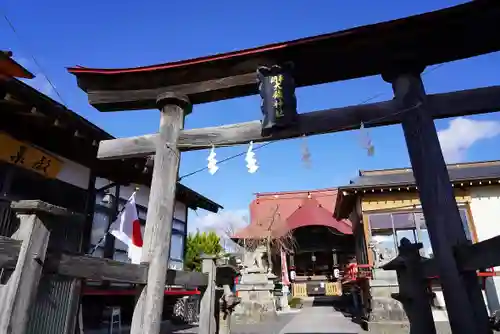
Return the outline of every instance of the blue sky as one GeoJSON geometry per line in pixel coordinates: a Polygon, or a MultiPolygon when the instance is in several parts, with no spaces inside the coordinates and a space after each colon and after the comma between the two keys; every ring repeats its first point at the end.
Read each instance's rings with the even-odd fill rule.
{"type": "MultiPolygon", "coordinates": [[[[86,95],[77,87],[75,78],[66,72],[66,66],[80,65],[91,67],[131,67],[172,61],[230,51],[345,29],[451,6],[466,1],[436,0],[404,1],[335,1],[331,0],[231,1],[221,0],[214,2],[196,0],[188,1],[72,1],[52,0],[48,1],[6,0],[1,7],[17,30],[16,36],[2,17],[0,25],[1,49],[12,50],[17,58],[39,77],[31,84],[59,100],[40,73],[47,73],[68,107],[119,138],[156,132],[158,125],[158,112],[154,110],[101,114],[87,103],[86,95]],[[33,54],[43,69],[39,69],[31,59],[33,54]]],[[[260,168],[253,176],[246,171],[244,157],[219,165],[220,169],[213,177],[205,171],[185,179],[184,183],[220,203],[229,210],[245,210],[256,192],[325,188],[345,184],[360,170],[402,167],[410,165],[400,125],[369,130],[375,147],[375,157],[368,157],[360,142],[360,133],[353,131],[308,138],[313,168],[305,169],[301,161],[301,139],[276,143],[255,152],[260,168]]],[[[500,118],[497,112],[451,123],[447,120],[436,122],[438,129],[445,132],[446,148],[454,161],[499,160],[500,118]]],[[[297,93],[299,112],[356,104],[377,94],[382,94],[374,101],[392,99],[391,88],[379,76],[298,89],[297,93]]],[[[444,65],[424,77],[427,92],[436,93],[499,84],[500,53],[496,53],[444,65]]],[[[259,100],[256,96],[195,106],[194,112],[186,118],[186,129],[260,119],[259,100]]],[[[206,165],[207,150],[183,154],[180,175],[185,174],[206,165]]],[[[245,146],[216,149],[218,160],[246,150],[245,146]]]]}

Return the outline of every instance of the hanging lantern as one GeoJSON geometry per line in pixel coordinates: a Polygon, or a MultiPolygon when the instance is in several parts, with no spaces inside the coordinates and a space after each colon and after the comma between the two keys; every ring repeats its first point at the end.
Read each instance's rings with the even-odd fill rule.
{"type": "Polygon", "coordinates": [[[292,74],[292,64],[288,62],[285,66],[275,65],[271,67],[260,66],[257,71],[259,83],[259,90],[261,98],[261,110],[263,115],[262,128],[263,135],[269,134],[278,129],[286,128],[295,123],[297,116],[297,103],[295,93],[295,83],[292,74]]]}

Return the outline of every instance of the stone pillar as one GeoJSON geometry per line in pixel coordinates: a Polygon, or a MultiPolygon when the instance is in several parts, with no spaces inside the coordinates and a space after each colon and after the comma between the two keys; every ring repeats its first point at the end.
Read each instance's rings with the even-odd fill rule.
{"type": "Polygon", "coordinates": [[[201,298],[199,322],[199,334],[216,334],[216,311],[215,307],[216,295],[216,265],[214,256],[206,255],[202,255],[202,272],[208,274],[208,284],[201,298]]]}
{"type": "Polygon", "coordinates": [[[6,273],[2,280],[4,284],[0,284],[0,334],[50,334],[55,333],[68,334],[74,332],[76,321],[81,280],[42,273],[48,249],[55,251],[62,249],[76,251],[75,245],[80,245],[83,223],[85,216],[38,200],[23,200],[10,204],[19,221],[19,227],[11,237],[12,242],[18,241],[17,260],[13,263],[14,271],[6,273]]]}

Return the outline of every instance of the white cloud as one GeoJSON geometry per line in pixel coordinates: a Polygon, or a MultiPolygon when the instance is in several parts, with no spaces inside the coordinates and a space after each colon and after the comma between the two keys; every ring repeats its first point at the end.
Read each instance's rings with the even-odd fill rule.
{"type": "Polygon", "coordinates": [[[196,231],[197,229],[201,231],[214,231],[220,236],[223,247],[228,251],[233,252],[237,251],[239,247],[229,238],[235,232],[248,225],[249,219],[248,210],[241,209],[243,210],[224,210],[216,214],[214,213],[208,213],[201,216],[194,215],[188,223],[190,231],[196,231]]]}
{"type": "Polygon", "coordinates": [[[472,145],[481,140],[492,138],[500,134],[500,122],[496,121],[484,121],[468,119],[463,117],[459,117],[450,121],[448,127],[438,132],[440,142],[444,157],[447,163],[456,163],[462,161],[466,157],[467,151],[472,145]]]}
{"type": "Polygon", "coordinates": [[[248,210],[224,210],[216,214],[214,213],[207,213],[203,215],[194,215],[189,223],[191,231],[198,229],[201,231],[214,231],[224,233],[230,230],[234,231],[239,229],[248,225],[248,210]]]}

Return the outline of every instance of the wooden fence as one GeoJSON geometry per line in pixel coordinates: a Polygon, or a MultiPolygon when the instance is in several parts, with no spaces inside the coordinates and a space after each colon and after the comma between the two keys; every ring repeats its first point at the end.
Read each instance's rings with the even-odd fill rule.
{"type": "MultiPolygon", "coordinates": [[[[0,237],[0,298],[2,305],[0,309],[0,334],[21,334],[34,332],[29,327],[35,316],[32,312],[36,305],[43,302],[44,294],[39,292],[41,279],[45,276],[50,277],[60,277],[129,283],[145,286],[149,269],[147,264],[138,265],[66,252],[58,247],[51,236],[57,235],[58,224],[63,224],[60,217],[73,217],[79,215],[62,208],[36,200],[26,200],[12,203],[11,206],[19,221],[19,227],[11,237],[0,237]]],[[[200,334],[215,334],[219,325],[219,312],[226,313],[230,306],[225,301],[235,302],[225,295],[219,302],[217,286],[223,287],[225,292],[230,292],[227,285],[232,283],[237,270],[229,266],[216,268],[215,257],[207,256],[203,258],[202,273],[168,270],[165,285],[180,285],[200,288],[203,292],[200,309],[200,334]],[[219,308],[219,303],[224,305],[223,309],[219,308]]],[[[76,322],[77,308],[66,307],[55,310],[58,315],[44,319],[47,330],[36,329],[36,334],[73,334],[76,322]]],[[[60,294],[52,297],[75,304],[68,295],[60,294]]],[[[53,307],[57,308],[58,303],[53,303],[53,307]]],[[[228,316],[222,317],[226,321],[228,316]]]]}

